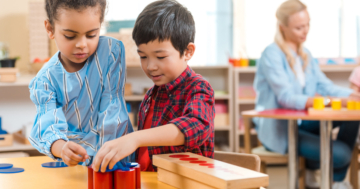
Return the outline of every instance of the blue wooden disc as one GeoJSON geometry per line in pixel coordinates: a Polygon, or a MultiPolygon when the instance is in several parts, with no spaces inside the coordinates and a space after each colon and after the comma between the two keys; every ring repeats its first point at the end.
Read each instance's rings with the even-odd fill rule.
{"type": "Polygon", "coordinates": [[[24,172],[24,169],[22,168],[11,168],[7,169],[0,169],[0,173],[7,174],[17,173],[24,172]]]}
{"type": "Polygon", "coordinates": [[[56,168],[69,167],[63,162],[47,162],[49,163],[44,163],[43,162],[42,167],[47,168],[56,168]]]}
{"type": "Polygon", "coordinates": [[[0,169],[8,169],[13,167],[13,164],[0,164],[0,169]]]}

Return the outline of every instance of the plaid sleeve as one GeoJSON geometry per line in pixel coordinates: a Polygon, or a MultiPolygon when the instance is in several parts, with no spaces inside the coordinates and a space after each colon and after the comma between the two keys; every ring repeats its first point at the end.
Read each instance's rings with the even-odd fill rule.
{"type": "Polygon", "coordinates": [[[210,136],[214,131],[214,125],[213,121],[214,117],[214,93],[212,87],[206,82],[202,81],[192,85],[192,86],[188,93],[183,111],[183,116],[174,119],[169,122],[178,127],[185,136],[185,141],[184,145],[186,150],[190,150],[194,148],[202,145],[210,136]]]}

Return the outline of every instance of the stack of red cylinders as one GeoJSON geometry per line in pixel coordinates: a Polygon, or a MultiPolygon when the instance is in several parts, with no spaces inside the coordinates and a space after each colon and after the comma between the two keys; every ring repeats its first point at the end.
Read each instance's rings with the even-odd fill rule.
{"type": "Polygon", "coordinates": [[[113,189],[113,172],[104,172],[106,173],[99,172],[95,172],[94,170],[93,179],[93,184],[94,188],[92,189],[113,189]]]}
{"type": "Polygon", "coordinates": [[[112,172],[106,172],[104,173],[100,172],[96,172],[90,167],[88,167],[88,189],[139,189],[141,188],[140,169],[140,165],[137,165],[137,166],[133,168],[128,171],[117,170],[112,172]]]}
{"type": "Polygon", "coordinates": [[[88,168],[88,189],[93,189],[93,170],[90,165],[88,168]]]}
{"type": "Polygon", "coordinates": [[[141,175],[140,164],[138,164],[135,168],[134,166],[136,177],[136,189],[141,189],[141,175]]]}
{"type": "Polygon", "coordinates": [[[136,178],[135,169],[130,169],[130,171],[126,171],[118,170],[114,171],[114,189],[135,189],[136,184],[135,182],[136,178]]]}

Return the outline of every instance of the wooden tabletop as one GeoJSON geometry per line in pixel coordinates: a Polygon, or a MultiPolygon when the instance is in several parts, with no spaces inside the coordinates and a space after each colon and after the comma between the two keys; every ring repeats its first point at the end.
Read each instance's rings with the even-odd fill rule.
{"type": "MultiPolygon", "coordinates": [[[[58,168],[45,168],[41,167],[42,163],[50,162],[54,161],[52,159],[46,156],[40,156],[36,157],[14,158],[0,158],[0,163],[11,163],[15,167],[23,168],[26,170],[22,173],[10,174],[0,174],[0,188],[13,189],[50,189],[87,189],[87,168],[79,165],[74,167],[58,168]]],[[[151,172],[141,172],[141,183],[142,189],[174,189],[174,187],[168,185],[158,181],[157,178],[157,173],[151,172]]]]}
{"type": "Polygon", "coordinates": [[[309,115],[307,111],[305,110],[297,111],[299,110],[278,109],[274,109],[272,110],[258,111],[252,110],[248,111],[244,111],[242,112],[242,116],[247,118],[258,117],[269,118],[287,120],[293,120],[297,119],[308,120],[318,120],[337,121],[359,121],[360,119],[360,113],[357,115],[351,115],[344,113],[338,113],[340,114],[336,116],[328,115],[309,115]]]}

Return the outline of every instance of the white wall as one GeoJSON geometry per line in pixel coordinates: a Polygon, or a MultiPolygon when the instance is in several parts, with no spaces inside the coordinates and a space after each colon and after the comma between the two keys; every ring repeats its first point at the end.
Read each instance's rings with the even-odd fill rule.
{"type": "MultiPolygon", "coordinates": [[[[305,45],[312,53],[314,57],[340,57],[340,18],[341,0],[303,0],[301,1],[307,5],[311,20],[310,23],[310,30],[307,41],[305,45]]],[[[239,56],[240,50],[244,50],[249,58],[259,58],[264,48],[273,42],[276,29],[276,19],[275,14],[277,9],[284,0],[233,0],[236,1],[242,1],[245,7],[244,22],[245,37],[243,37],[245,41],[234,41],[234,43],[242,43],[246,49],[238,49],[234,54],[239,56]]],[[[347,54],[343,53],[342,55],[353,57],[357,54],[353,54],[354,47],[348,45],[344,47],[344,51],[348,52],[347,54]],[[349,49],[353,50],[350,53],[349,49]]],[[[346,22],[352,22],[347,18],[345,24],[350,25],[346,22]]],[[[349,26],[346,30],[351,29],[349,26]]],[[[355,26],[354,22],[351,26],[355,26]]]]}
{"type": "Polygon", "coordinates": [[[31,101],[28,87],[24,86],[14,86],[10,87],[0,87],[0,117],[2,117],[2,128],[8,132],[12,133],[17,131],[21,129],[23,125],[28,124],[32,124],[34,120],[34,117],[36,113],[36,109],[34,104],[31,101]]]}
{"type": "MultiPolygon", "coordinates": [[[[189,62],[190,65],[212,65],[227,64],[228,57],[232,54],[232,0],[178,0],[178,2],[184,5],[192,14],[194,18],[196,27],[196,33],[195,37],[196,51],[193,58],[189,62]]],[[[135,20],[142,10],[150,3],[155,0],[137,0],[133,1],[121,0],[108,0],[109,4],[107,14],[105,18],[106,21],[113,20],[135,20]]]]}

